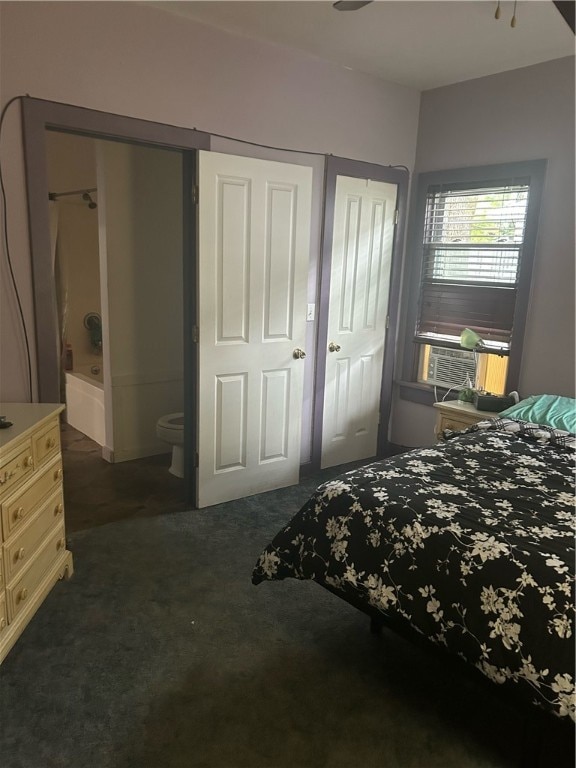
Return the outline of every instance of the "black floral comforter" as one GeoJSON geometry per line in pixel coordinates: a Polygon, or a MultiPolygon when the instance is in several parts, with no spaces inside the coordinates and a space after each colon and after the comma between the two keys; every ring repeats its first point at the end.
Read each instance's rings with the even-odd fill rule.
{"type": "Polygon", "coordinates": [[[400,617],[420,633],[466,659],[495,683],[514,683],[535,702],[560,716],[575,719],[574,656],[575,612],[574,578],[575,538],[574,435],[507,419],[481,422],[433,448],[420,449],[357,469],[321,485],[300,511],[262,553],[253,572],[253,583],[290,577],[315,580],[390,617],[400,617]]]}

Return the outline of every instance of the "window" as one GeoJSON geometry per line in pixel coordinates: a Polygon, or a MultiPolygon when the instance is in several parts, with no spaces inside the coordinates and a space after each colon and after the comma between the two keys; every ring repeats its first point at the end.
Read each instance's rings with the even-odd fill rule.
{"type": "Polygon", "coordinates": [[[518,376],[529,291],[539,205],[545,165],[543,160],[504,166],[420,174],[412,228],[411,249],[415,265],[407,329],[408,343],[413,353],[404,355],[411,365],[405,367],[405,380],[427,385],[461,388],[470,383],[498,395],[517,387],[518,376]],[[483,339],[481,354],[460,348],[460,333],[465,328],[471,328],[483,339]]]}

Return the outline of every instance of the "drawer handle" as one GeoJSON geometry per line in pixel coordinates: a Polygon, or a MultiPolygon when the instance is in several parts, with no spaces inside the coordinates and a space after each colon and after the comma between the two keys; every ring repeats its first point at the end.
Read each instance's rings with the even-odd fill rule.
{"type": "Polygon", "coordinates": [[[2,485],[9,481],[15,474],[16,476],[16,470],[12,470],[9,472],[4,472],[4,474],[2,478],[0,478],[0,485],[2,485]]]}
{"type": "Polygon", "coordinates": [[[24,468],[27,468],[32,467],[33,463],[33,459],[32,456],[28,456],[24,458],[23,464],[24,468]]]}
{"type": "Polygon", "coordinates": [[[66,543],[64,538],[62,538],[57,541],[56,549],[59,550],[63,548],[65,548],[66,543]]]}
{"type": "Polygon", "coordinates": [[[49,449],[55,447],[56,443],[56,439],[53,437],[49,437],[46,441],[46,448],[49,449]]]}
{"type": "Polygon", "coordinates": [[[54,515],[56,516],[62,513],[63,511],[63,504],[59,502],[54,508],[54,515]]]}
{"type": "Polygon", "coordinates": [[[24,548],[20,548],[16,554],[15,559],[16,560],[23,560],[25,556],[25,550],[24,548]]]}
{"type": "Polygon", "coordinates": [[[25,601],[28,596],[28,590],[25,586],[20,592],[18,597],[19,601],[25,601]]]}
{"type": "Polygon", "coordinates": [[[13,514],[13,518],[15,521],[20,520],[24,517],[24,509],[22,506],[17,508],[13,514]]]}
{"type": "Polygon", "coordinates": [[[5,618],[1,618],[0,621],[0,631],[4,629],[7,625],[6,620],[5,618]]]}
{"type": "Polygon", "coordinates": [[[63,473],[63,472],[61,468],[59,468],[55,470],[54,475],[54,480],[58,480],[62,479],[63,473]]]}

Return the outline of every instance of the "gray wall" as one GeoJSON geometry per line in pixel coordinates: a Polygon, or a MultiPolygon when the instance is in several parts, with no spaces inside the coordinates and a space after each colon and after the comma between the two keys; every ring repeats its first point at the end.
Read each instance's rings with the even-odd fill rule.
{"type": "MultiPolygon", "coordinates": [[[[548,163],[543,197],[519,387],[520,395],[552,393],[575,397],[575,347],[574,138],[575,134],[574,57],[568,57],[525,68],[428,91],[422,94],[415,173],[452,168],[538,159],[547,159],[548,163]]],[[[399,399],[397,392],[395,396],[392,440],[400,444],[412,446],[433,443],[434,409],[399,399]]]]}
{"type": "MultiPolygon", "coordinates": [[[[13,96],[26,95],[199,130],[288,149],[332,154],[385,165],[402,164],[412,168],[414,164],[420,92],[346,69],[301,52],[226,33],[136,2],[0,2],[0,95],[2,106],[13,96]]],[[[6,115],[1,150],[8,201],[10,247],[28,328],[34,328],[25,186],[19,108],[13,104],[6,115]]],[[[3,258],[0,262],[0,399],[18,401],[27,400],[26,363],[18,313],[3,258]]]]}

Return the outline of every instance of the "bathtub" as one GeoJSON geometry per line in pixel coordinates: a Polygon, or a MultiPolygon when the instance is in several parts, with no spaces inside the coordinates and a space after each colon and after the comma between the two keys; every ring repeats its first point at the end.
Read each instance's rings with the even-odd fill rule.
{"type": "Polygon", "coordinates": [[[105,446],[105,415],[104,394],[101,365],[88,365],[79,367],[75,371],[65,371],[66,387],[66,406],[65,417],[68,424],[81,432],[102,446],[105,446]]]}

